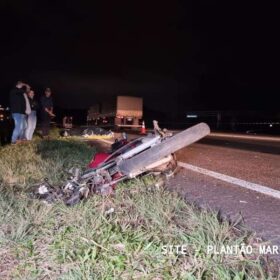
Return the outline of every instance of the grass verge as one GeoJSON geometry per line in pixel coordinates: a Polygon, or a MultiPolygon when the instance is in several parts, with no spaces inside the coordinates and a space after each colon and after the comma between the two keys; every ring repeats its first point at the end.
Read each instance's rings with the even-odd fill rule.
{"type": "Polygon", "coordinates": [[[72,208],[68,208],[61,204],[47,206],[38,201],[28,199],[24,192],[27,187],[45,177],[49,177],[52,183],[57,184],[65,179],[64,171],[73,166],[86,166],[95,150],[80,142],[68,140],[54,140],[50,141],[36,141],[19,146],[7,146],[0,149],[0,182],[1,186],[0,205],[0,279],[204,279],[277,279],[277,274],[268,263],[257,254],[216,254],[207,252],[207,245],[219,247],[226,246],[239,246],[252,244],[253,238],[248,232],[237,230],[235,225],[220,220],[217,213],[204,211],[187,204],[176,194],[155,186],[155,179],[147,176],[119,185],[114,196],[106,197],[96,196],[72,208]]]}

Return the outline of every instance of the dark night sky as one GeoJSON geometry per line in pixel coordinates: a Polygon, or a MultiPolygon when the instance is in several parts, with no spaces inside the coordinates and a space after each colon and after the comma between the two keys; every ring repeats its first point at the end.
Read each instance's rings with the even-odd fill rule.
{"type": "Polygon", "coordinates": [[[119,94],[129,94],[143,96],[145,105],[164,111],[170,109],[250,109],[279,110],[275,99],[279,92],[279,26],[277,9],[263,2],[260,6],[254,2],[250,3],[231,1],[130,1],[55,1],[51,5],[50,1],[16,1],[2,0],[0,5],[1,9],[1,75],[0,79],[1,87],[0,103],[5,102],[10,88],[18,78],[30,83],[39,94],[43,87],[50,86],[53,90],[57,104],[64,107],[81,108],[119,94]]]}

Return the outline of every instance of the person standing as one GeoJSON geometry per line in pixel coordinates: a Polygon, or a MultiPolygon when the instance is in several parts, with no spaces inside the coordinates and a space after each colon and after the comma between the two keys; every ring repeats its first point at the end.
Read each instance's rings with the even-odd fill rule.
{"type": "Polygon", "coordinates": [[[27,140],[25,134],[25,132],[27,128],[27,122],[28,116],[31,112],[30,101],[29,103],[28,94],[29,93],[31,89],[30,90],[30,86],[26,86],[25,89],[25,93],[23,94],[25,101],[25,115],[23,124],[23,128],[21,133],[20,138],[22,141],[26,141],[27,140]]]}
{"type": "Polygon", "coordinates": [[[40,100],[41,110],[42,131],[42,134],[43,138],[47,138],[49,137],[50,123],[52,117],[56,117],[55,116],[53,112],[53,102],[51,94],[51,89],[47,87],[43,95],[40,100]]]}
{"type": "Polygon", "coordinates": [[[15,144],[20,141],[23,134],[25,122],[25,118],[26,104],[24,96],[26,90],[23,87],[28,88],[29,86],[25,84],[21,81],[17,81],[16,85],[10,92],[10,105],[11,109],[12,117],[14,121],[14,129],[12,134],[11,143],[15,144]]]}
{"type": "Polygon", "coordinates": [[[27,127],[25,131],[25,136],[26,140],[32,140],[33,135],[36,127],[37,121],[37,117],[38,103],[34,97],[35,94],[33,90],[30,90],[27,94],[28,101],[30,105],[30,114],[27,115],[27,127]]]}

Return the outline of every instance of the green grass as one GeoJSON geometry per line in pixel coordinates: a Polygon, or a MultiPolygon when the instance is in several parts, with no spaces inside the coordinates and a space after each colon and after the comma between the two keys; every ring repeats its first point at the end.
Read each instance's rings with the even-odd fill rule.
{"type": "Polygon", "coordinates": [[[231,245],[252,244],[254,237],[245,231],[241,231],[227,221],[221,221],[217,213],[200,210],[188,204],[176,194],[155,186],[156,178],[147,176],[119,185],[114,196],[108,197],[95,196],[74,207],[69,208],[59,203],[49,206],[35,200],[29,200],[25,193],[26,188],[45,177],[49,177],[52,183],[58,184],[65,179],[64,171],[73,166],[85,166],[92,156],[95,150],[80,142],[71,140],[53,140],[51,141],[37,141],[19,146],[7,146],[0,149],[0,178],[1,182],[0,209],[0,279],[133,279],[277,279],[277,275],[273,275],[272,265],[256,255],[223,255],[207,254],[207,245],[231,245]],[[186,245],[187,255],[178,255],[174,249],[168,254],[164,254],[163,245],[186,245]],[[107,210],[113,208],[113,212],[108,214],[107,210]]]}
{"type": "Polygon", "coordinates": [[[23,187],[24,188],[28,185],[32,184],[46,177],[48,177],[53,184],[59,183],[65,176],[65,171],[68,171],[72,166],[81,167],[85,167],[85,165],[90,159],[94,153],[94,149],[91,148],[84,144],[74,141],[63,140],[41,141],[39,140],[34,142],[13,146],[6,146],[0,149],[0,182],[2,185],[9,186],[23,187]]]}

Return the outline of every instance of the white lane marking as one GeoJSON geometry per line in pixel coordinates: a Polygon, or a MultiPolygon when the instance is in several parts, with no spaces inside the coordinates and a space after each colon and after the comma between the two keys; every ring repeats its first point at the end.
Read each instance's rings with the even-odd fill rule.
{"type": "Polygon", "coordinates": [[[275,198],[280,199],[280,191],[278,191],[262,185],[250,182],[240,179],[226,175],[206,169],[189,164],[181,162],[178,162],[178,165],[184,168],[215,178],[235,185],[264,194],[275,198]]]}
{"type": "Polygon", "coordinates": [[[280,142],[280,137],[273,137],[265,136],[245,135],[241,135],[237,134],[237,135],[232,134],[220,133],[210,133],[210,135],[208,136],[219,137],[233,138],[240,139],[256,140],[269,141],[276,142],[280,142]]]}

